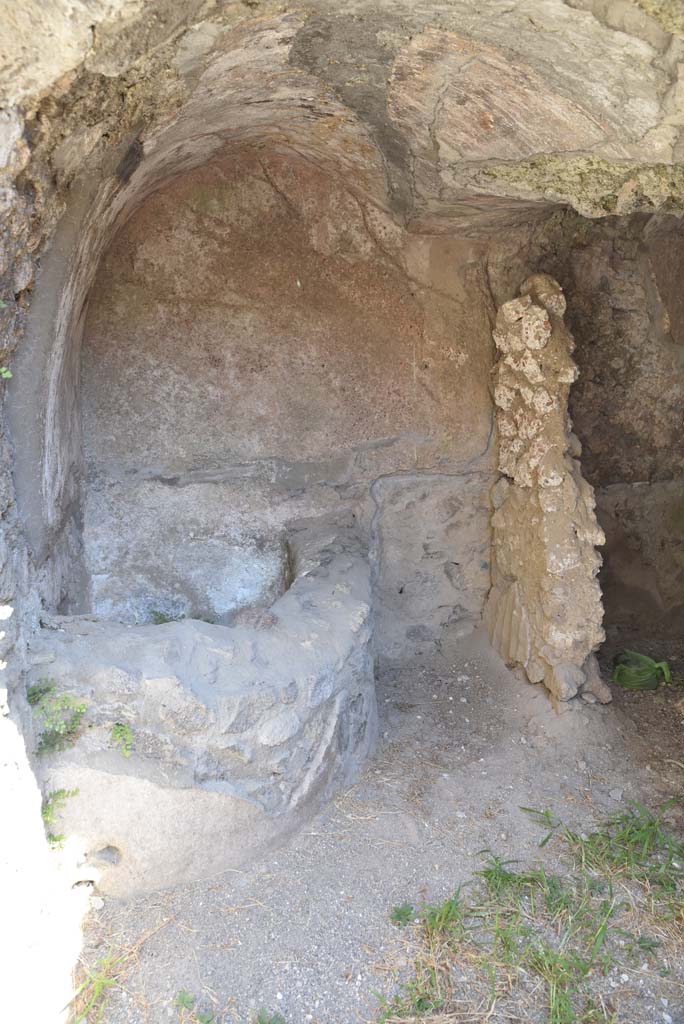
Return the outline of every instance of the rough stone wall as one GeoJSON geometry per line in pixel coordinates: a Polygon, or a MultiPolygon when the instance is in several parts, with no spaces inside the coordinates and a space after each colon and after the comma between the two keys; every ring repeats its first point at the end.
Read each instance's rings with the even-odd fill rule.
{"type": "Polygon", "coordinates": [[[531,682],[543,682],[556,699],[567,700],[586,688],[601,699],[610,699],[597,674],[594,653],[603,638],[601,594],[597,579],[601,561],[595,547],[605,540],[596,520],[592,487],[582,478],[579,463],[580,446],[571,431],[567,411],[570,387],[578,374],[571,355],[574,345],[563,321],[566,305],[560,286],[548,275],[535,275],[523,283],[519,298],[507,302],[499,309],[494,339],[501,354],[495,373],[500,478],[494,490],[492,589],[487,602],[486,619],[493,643],[507,662],[521,664],[531,682]]]}
{"type": "Polygon", "coordinates": [[[129,621],[144,621],[153,609],[169,615],[196,614],[220,621],[244,604],[269,600],[283,560],[278,540],[295,519],[353,511],[368,543],[374,564],[378,650],[396,655],[418,640],[437,643],[447,623],[468,629],[478,622],[489,582],[487,494],[492,481],[490,372],[493,354],[482,246],[409,233],[381,210],[356,200],[338,177],[324,173],[291,152],[249,148],[178,179],[149,199],[127,223],[102,262],[89,305],[83,343],[82,382],[85,453],[85,555],[91,595],[73,594],[71,605],[129,621]]]}
{"type": "Polygon", "coordinates": [[[571,396],[572,420],[583,447],[582,469],[596,490],[597,516],[607,536],[601,582],[605,597],[606,628],[627,629],[633,644],[638,636],[676,636],[681,633],[682,589],[684,582],[684,329],[684,237],[680,220],[640,217],[584,226],[568,256],[563,278],[569,305],[569,322],[577,344],[576,358],[581,374],[571,396]]]}
{"type": "Polygon", "coordinates": [[[613,484],[597,490],[597,513],[606,535],[605,564],[601,574],[601,584],[606,612],[605,623],[609,636],[618,640],[623,645],[637,646],[640,640],[681,640],[684,609],[684,481],[678,479],[653,483],[613,484]]]}
{"type": "Polygon", "coordinates": [[[597,228],[587,224],[568,255],[566,275],[570,325],[577,344],[577,359],[581,372],[571,399],[572,417],[583,443],[583,466],[587,476],[597,488],[613,484],[664,481],[684,476],[684,410],[677,385],[684,361],[684,235],[681,223],[673,219],[634,218],[614,220],[597,228]]]}

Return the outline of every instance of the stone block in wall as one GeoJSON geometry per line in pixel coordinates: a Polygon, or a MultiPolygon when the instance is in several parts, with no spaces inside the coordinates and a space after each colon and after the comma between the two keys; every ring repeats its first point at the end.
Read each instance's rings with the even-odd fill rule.
{"type": "Polygon", "coordinates": [[[404,474],[379,479],[372,488],[376,509],[374,534],[375,612],[376,651],[382,656],[396,657],[417,644],[439,642],[446,627],[452,627],[464,633],[470,632],[480,621],[490,579],[489,491],[492,479],[491,470],[484,463],[478,471],[456,475],[404,474]]]}

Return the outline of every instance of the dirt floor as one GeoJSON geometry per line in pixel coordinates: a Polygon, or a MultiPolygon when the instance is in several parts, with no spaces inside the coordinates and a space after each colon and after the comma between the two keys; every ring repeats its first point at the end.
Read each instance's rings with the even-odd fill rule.
{"type": "MultiPolygon", "coordinates": [[[[287,847],[245,872],[232,872],[204,883],[124,902],[98,900],[86,926],[86,963],[135,948],[119,985],[111,989],[102,1024],[156,1024],[213,1017],[214,1022],[253,1022],[262,1009],[290,1024],[352,1024],[381,1018],[381,997],[390,998],[412,969],[414,934],[391,923],[392,908],[408,902],[417,906],[446,898],[482,866],[483,849],[528,865],[539,862],[542,832],[521,806],[550,810],[572,828],[585,829],[636,799],[655,807],[684,790],[684,690],[637,694],[619,694],[607,708],[575,701],[558,715],[542,690],[517,679],[490,650],[484,637],[478,633],[443,644],[398,667],[387,667],[380,680],[381,742],[358,785],[343,793],[287,847]],[[193,1012],[176,1006],[179,991],[196,999],[193,1012]]],[[[616,1022],[684,1024],[684,988],[678,970],[664,977],[647,961],[627,973],[618,968],[605,980],[616,1022]]],[[[519,1019],[545,1021],[532,1013],[519,1019]]]]}

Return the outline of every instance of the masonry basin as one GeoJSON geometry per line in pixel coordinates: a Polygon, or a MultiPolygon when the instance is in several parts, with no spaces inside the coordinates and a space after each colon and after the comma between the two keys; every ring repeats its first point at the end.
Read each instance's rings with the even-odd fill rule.
{"type": "Polygon", "coordinates": [[[102,891],[119,896],[179,884],[241,866],[285,839],[339,787],[350,783],[375,745],[377,721],[370,639],[370,564],[351,522],[316,521],[296,524],[287,537],[293,554],[294,578],[288,589],[269,606],[244,610],[227,626],[194,619],[135,625],[84,615],[46,619],[31,644],[34,682],[87,706],[74,743],[42,757],[48,789],[75,791],[64,807],[61,828],[78,847],[79,879],[94,881],[102,891]]]}

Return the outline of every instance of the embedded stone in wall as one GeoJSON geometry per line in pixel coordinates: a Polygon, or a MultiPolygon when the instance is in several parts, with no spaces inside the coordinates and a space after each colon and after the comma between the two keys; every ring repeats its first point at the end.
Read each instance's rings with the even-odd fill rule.
{"type": "Polygon", "coordinates": [[[600,678],[594,653],[604,638],[601,593],[597,577],[602,560],[595,547],[606,542],[595,516],[594,490],[582,477],[579,461],[581,446],[572,432],[568,411],[569,390],[578,373],[571,354],[575,344],[563,321],[566,304],[560,285],[548,275],[536,274],[523,283],[519,297],[504,304],[498,313],[494,338],[499,354],[495,375],[500,478],[494,488],[492,582],[485,615],[494,646],[509,664],[521,664],[531,682],[543,682],[555,698],[566,701],[580,692],[590,693],[603,702],[610,700],[610,692],[600,678]]]}
{"type": "Polygon", "coordinates": [[[376,566],[374,593],[374,642],[377,655],[391,659],[404,656],[407,650],[440,643],[447,628],[452,635],[464,635],[479,626],[490,580],[489,494],[493,477],[492,461],[487,456],[461,474],[397,474],[380,477],[370,490],[377,509],[374,535],[376,566]]]}

